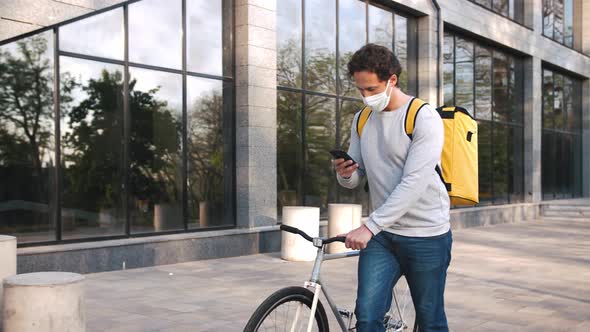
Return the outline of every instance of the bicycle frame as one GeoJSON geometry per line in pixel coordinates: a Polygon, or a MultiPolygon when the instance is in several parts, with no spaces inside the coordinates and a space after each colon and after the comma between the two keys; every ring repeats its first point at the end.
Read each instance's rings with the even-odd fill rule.
{"type": "MultiPolygon", "coordinates": [[[[310,332],[313,321],[318,300],[319,300],[320,291],[323,293],[335,317],[343,332],[348,332],[348,326],[339,311],[334,302],[328,293],[328,290],[322,285],[320,276],[322,261],[359,256],[359,251],[351,251],[342,253],[330,254],[325,254],[325,246],[321,246],[318,250],[310,279],[304,283],[304,288],[314,288],[314,296],[310,318],[308,325],[308,332],[310,332]]],[[[296,321],[298,317],[298,311],[296,314],[296,321]]],[[[351,317],[350,315],[348,325],[350,322],[351,317]]]]}

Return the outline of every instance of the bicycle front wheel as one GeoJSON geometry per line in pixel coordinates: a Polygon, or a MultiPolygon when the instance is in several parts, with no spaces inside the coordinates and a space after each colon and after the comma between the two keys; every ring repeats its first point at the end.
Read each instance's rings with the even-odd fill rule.
{"type": "MultiPolygon", "coordinates": [[[[244,332],[271,331],[307,331],[307,327],[311,314],[311,310],[314,294],[306,288],[300,287],[287,287],[279,290],[267,298],[256,310],[253,314],[245,327],[244,332]]],[[[325,310],[320,302],[318,301],[313,324],[312,331],[321,332],[329,332],[328,321],[325,310]]]]}
{"type": "Polygon", "coordinates": [[[411,294],[406,280],[404,276],[402,276],[395,285],[393,294],[393,298],[390,311],[385,319],[386,331],[389,332],[408,332],[416,330],[415,323],[415,314],[414,305],[412,301],[411,294]]]}

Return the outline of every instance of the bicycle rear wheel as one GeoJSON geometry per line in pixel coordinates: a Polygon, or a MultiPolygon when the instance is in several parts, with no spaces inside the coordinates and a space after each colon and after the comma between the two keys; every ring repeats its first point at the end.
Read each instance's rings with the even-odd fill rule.
{"type": "Polygon", "coordinates": [[[402,276],[395,285],[394,290],[391,308],[385,319],[386,329],[389,332],[399,332],[403,331],[406,332],[414,330],[415,318],[415,311],[410,292],[407,282],[404,276],[402,276]]]}
{"type": "MultiPolygon", "coordinates": [[[[306,288],[300,287],[289,287],[278,290],[270,296],[258,307],[249,320],[243,332],[272,331],[307,331],[307,327],[311,313],[312,302],[314,294],[306,288]],[[299,309],[299,314],[296,321],[297,312],[299,309]]],[[[329,332],[328,320],[322,304],[318,300],[312,331],[321,332],[329,332]]]]}

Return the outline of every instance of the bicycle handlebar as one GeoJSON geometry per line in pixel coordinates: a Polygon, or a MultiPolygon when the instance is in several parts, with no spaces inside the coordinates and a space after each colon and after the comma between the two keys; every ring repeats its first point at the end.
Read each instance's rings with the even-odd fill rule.
{"type": "MultiPolygon", "coordinates": [[[[280,228],[281,230],[300,235],[308,241],[314,243],[313,238],[301,230],[297,228],[290,226],[282,224],[281,223],[280,228]]],[[[334,237],[325,239],[321,239],[323,244],[328,244],[334,242],[340,242],[344,243],[346,239],[346,237],[341,236],[338,236],[334,237]]]]}

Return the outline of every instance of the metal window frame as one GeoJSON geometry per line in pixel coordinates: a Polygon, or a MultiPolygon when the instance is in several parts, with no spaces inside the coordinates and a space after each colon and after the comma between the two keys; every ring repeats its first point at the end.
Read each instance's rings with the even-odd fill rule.
{"type": "MultiPolygon", "coordinates": [[[[308,90],[307,86],[306,45],[306,4],[307,0],[299,0],[301,5],[301,61],[302,65],[301,74],[301,87],[294,87],[277,85],[277,90],[295,93],[299,93],[301,98],[300,121],[301,130],[300,153],[301,158],[299,161],[302,166],[299,170],[297,186],[298,195],[297,198],[302,204],[306,204],[306,191],[305,184],[302,179],[305,178],[307,170],[306,152],[307,140],[306,134],[307,112],[307,100],[308,96],[315,96],[329,98],[334,100],[336,107],[335,112],[336,136],[334,140],[335,147],[341,147],[340,136],[342,129],[340,125],[341,109],[340,105],[344,101],[362,102],[362,99],[341,95],[341,89],[342,85],[340,69],[340,4],[340,0],[335,0],[335,76],[336,80],[335,85],[335,89],[336,93],[330,93],[308,90]]],[[[417,40],[417,23],[415,18],[406,14],[394,4],[378,0],[361,0],[365,5],[365,45],[369,40],[369,31],[370,23],[369,6],[375,6],[388,11],[392,14],[392,21],[394,31],[395,29],[395,15],[403,16],[407,19],[408,25],[407,31],[408,37],[408,59],[413,55],[417,56],[418,50],[418,43],[413,41],[417,40]]],[[[413,73],[413,79],[408,74],[408,89],[412,89],[417,95],[419,85],[417,71],[418,65],[417,60],[413,62],[408,61],[408,67],[406,71],[409,74],[411,66],[413,73]]],[[[395,43],[395,30],[394,33],[394,39],[391,43],[395,43]]]]}
{"type": "Polygon", "coordinates": [[[222,11],[222,44],[231,46],[222,52],[223,76],[187,71],[187,24],[186,17],[187,7],[186,0],[181,0],[182,12],[182,66],[181,70],[132,62],[129,61],[129,5],[143,0],[129,0],[73,18],[1,41],[0,46],[5,45],[46,32],[51,31],[53,39],[53,99],[55,159],[56,166],[52,173],[56,181],[50,193],[56,198],[50,204],[49,217],[54,226],[54,240],[18,243],[18,247],[25,247],[110,240],[204,231],[231,229],[236,228],[235,213],[235,192],[232,188],[235,184],[235,162],[236,158],[235,135],[231,129],[236,127],[234,113],[235,105],[235,19],[234,0],[222,0],[223,9],[229,8],[232,12],[222,11]],[[125,218],[124,233],[101,236],[83,237],[68,239],[63,238],[63,224],[61,216],[62,200],[61,194],[62,190],[61,148],[60,61],[61,56],[123,66],[124,71],[123,94],[123,116],[124,120],[123,135],[123,165],[128,171],[130,164],[130,150],[129,141],[131,132],[130,95],[129,86],[130,68],[139,68],[182,75],[182,117],[183,121],[182,136],[182,195],[183,229],[155,232],[132,233],[131,228],[131,220],[130,216],[131,204],[129,173],[125,170],[121,185],[124,203],[122,207],[125,218]],[[217,80],[222,82],[224,93],[223,127],[224,137],[224,203],[224,226],[213,226],[205,228],[188,229],[187,160],[187,80],[188,76],[217,80]],[[61,50],[59,46],[59,29],[64,26],[120,8],[123,9],[123,37],[124,59],[120,60],[61,50]],[[230,26],[223,24],[226,20],[230,26]]]}

